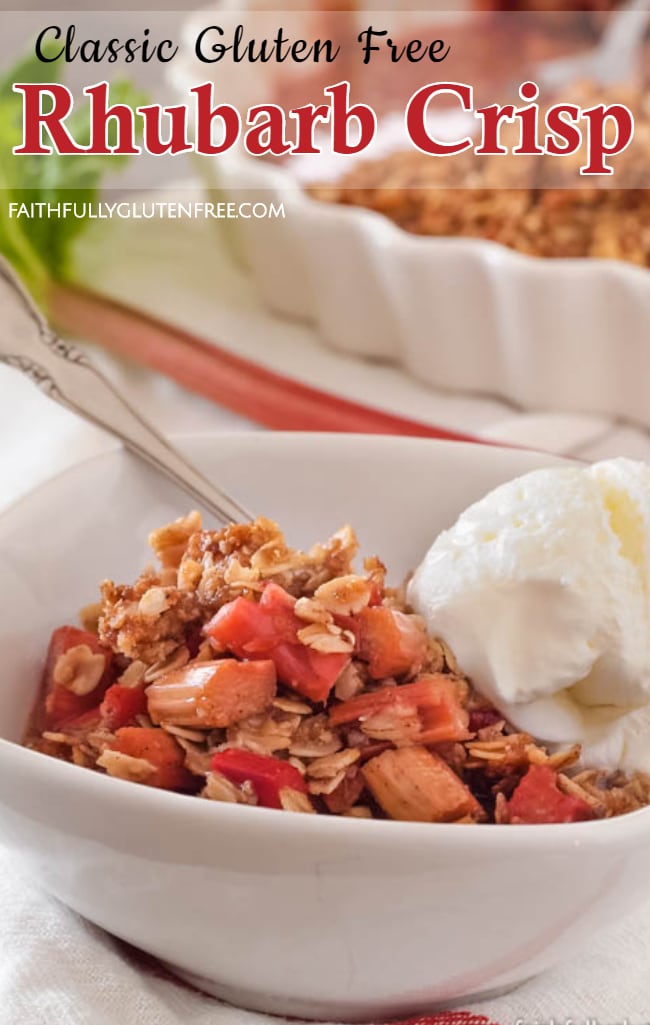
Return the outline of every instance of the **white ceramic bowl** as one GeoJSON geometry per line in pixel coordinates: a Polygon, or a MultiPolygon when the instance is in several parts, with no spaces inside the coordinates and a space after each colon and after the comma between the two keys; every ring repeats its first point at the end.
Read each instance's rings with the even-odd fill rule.
{"type": "MultiPolygon", "coordinates": [[[[649,810],[604,822],[529,827],[431,825],[316,817],[214,803],[123,782],[21,748],[17,743],[35,691],[49,632],[94,596],[100,578],[131,579],[147,558],[144,540],[149,529],[188,509],[183,495],[118,450],[78,465],[39,488],[0,518],[0,576],[2,671],[0,691],[0,826],[2,839],[19,851],[23,864],[45,889],[105,929],[158,957],[206,990],[247,1007],[307,1017],[380,1020],[510,987],[575,952],[594,930],[621,916],[648,894],[649,810]]],[[[365,549],[385,556],[397,579],[420,559],[434,534],[472,500],[500,482],[554,460],[528,452],[405,439],[327,435],[245,434],[192,440],[187,449],[210,475],[251,507],[282,521],[293,543],[310,544],[348,520],[358,528],[365,549]]]]}
{"type": "MultiPolygon", "coordinates": [[[[226,223],[237,256],[252,274],[266,303],[277,313],[313,322],[325,344],[347,354],[393,362],[432,387],[498,395],[527,409],[548,409],[622,417],[650,427],[647,381],[650,377],[650,347],[647,326],[650,319],[650,271],[620,261],[600,259],[548,259],[531,257],[484,239],[429,238],[407,233],[381,214],[353,206],[338,206],[311,199],[293,174],[290,159],[283,169],[246,155],[242,148],[216,157],[199,157],[194,165],[206,184],[228,202],[241,203],[254,199],[285,206],[285,219],[239,219],[226,223]]],[[[233,103],[243,111],[270,98],[271,90],[260,65],[242,75],[242,66],[225,61],[214,66],[201,64],[185,55],[169,65],[180,102],[186,102],[189,88],[213,76],[219,100],[233,103]]],[[[188,16],[183,36],[189,48],[199,29],[214,21],[225,26],[237,23],[247,11],[246,0],[216,4],[188,16]]]]}

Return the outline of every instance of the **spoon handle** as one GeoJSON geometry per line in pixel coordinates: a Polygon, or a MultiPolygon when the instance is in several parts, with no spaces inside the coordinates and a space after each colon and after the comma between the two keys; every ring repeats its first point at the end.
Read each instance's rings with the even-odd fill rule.
{"type": "Polygon", "coordinates": [[[25,373],[46,395],[117,438],[130,450],[169,478],[224,524],[252,519],[251,514],[213,484],[189,462],[149,423],[130,405],[111,383],[92,363],[81,349],[57,336],[49,327],[7,262],[0,258],[0,303],[3,313],[3,323],[0,329],[0,361],[25,373]]]}

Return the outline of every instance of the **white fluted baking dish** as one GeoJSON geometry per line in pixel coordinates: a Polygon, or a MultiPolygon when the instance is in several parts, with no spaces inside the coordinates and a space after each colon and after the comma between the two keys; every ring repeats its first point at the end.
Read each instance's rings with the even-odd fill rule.
{"type": "MultiPolygon", "coordinates": [[[[228,221],[229,234],[239,258],[246,263],[268,305],[280,314],[314,322],[325,344],[348,354],[398,363],[419,380],[436,388],[492,393],[528,409],[543,408],[623,417],[650,427],[650,272],[631,264],[605,259],[551,259],[527,256],[483,239],[425,237],[407,233],[380,214],[353,206],[339,206],[312,199],[290,171],[236,151],[211,158],[201,157],[196,164],[207,185],[235,204],[258,199],[284,205],[285,217],[228,221]]],[[[265,99],[258,72],[247,78],[243,96],[242,77],[224,62],[213,73],[220,99],[245,105],[265,99]]],[[[197,63],[181,58],[173,67],[175,84],[183,93],[197,82],[197,63]]],[[[187,20],[185,38],[192,40],[210,12],[203,11],[187,20]]],[[[227,14],[219,11],[219,24],[237,16],[232,3],[227,14]]],[[[212,66],[203,64],[203,81],[212,66]]]]}

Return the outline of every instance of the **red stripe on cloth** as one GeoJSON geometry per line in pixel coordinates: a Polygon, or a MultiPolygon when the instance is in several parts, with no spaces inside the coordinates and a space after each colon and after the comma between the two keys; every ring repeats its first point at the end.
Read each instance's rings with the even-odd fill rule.
{"type": "Polygon", "coordinates": [[[392,1023],[388,1025],[497,1025],[484,1015],[476,1015],[470,1012],[459,1010],[454,1011],[444,1011],[431,1015],[418,1016],[392,1023]]]}

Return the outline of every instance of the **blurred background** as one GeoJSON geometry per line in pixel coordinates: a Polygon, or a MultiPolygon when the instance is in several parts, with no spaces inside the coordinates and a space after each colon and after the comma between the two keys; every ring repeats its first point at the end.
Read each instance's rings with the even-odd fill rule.
{"type": "MultiPolygon", "coordinates": [[[[264,12],[178,11],[157,1],[128,6],[109,0],[99,9],[76,0],[64,12],[51,0],[14,11],[0,4],[0,62],[4,83],[0,100],[0,131],[4,138],[0,246],[59,329],[81,342],[139,407],[170,432],[240,426],[385,432],[473,438],[539,447],[589,458],[612,454],[649,455],[650,404],[644,382],[650,378],[645,326],[650,312],[650,216],[644,178],[650,168],[645,56],[646,4],[602,0],[571,5],[543,0],[471,4],[407,5],[383,4],[385,22],[405,39],[436,27],[453,39],[454,78],[475,82],[481,96],[518,101],[515,87],[527,77],[539,74],[545,95],[622,99],[636,110],[639,145],[626,156],[626,188],[603,190],[554,164],[503,159],[496,171],[473,162],[437,162],[388,144],[368,161],[332,168],[306,163],[300,175],[281,164],[273,181],[249,159],[191,158],[10,158],[8,141],[19,128],[19,108],[9,83],[44,69],[21,63],[36,32],[48,24],[77,23],[80,35],[137,35],[148,25],[157,38],[191,39],[197,25],[241,19],[254,28],[280,21],[308,26],[309,35],[348,32],[365,23],[363,11],[335,1],[322,11],[300,2],[284,13],[267,4],[264,12]],[[159,206],[151,216],[10,218],[7,204],[37,199],[95,204],[118,199],[159,206]],[[208,202],[283,204],[283,218],[178,217],[175,204],[208,202]],[[413,236],[427,236],[415,256],[413,236]],[[626,360],[620,360],[621,335],[626,339],[626,360]],[[621,11],[629,16],[610,32],[621,11]]],[[[126,102],[178,103],[189,85],[213,76],[219,98],[263,99],[257,67],[196,66],[185,51],[172,66],[117,65],[126,102]]],[[[440,67],[412,66],[417,79],[377,64],[379,70],[354,84],[394,114],[417,82],[440,78],[440,67]]],[[[284,104],[304,100],[315,81],[287,67],[267,81],[284,104]]],[[[45,405],[32,406],[27,384],[16,409],[0,415],[0,432],[45,422],[45,405]]],[[[77,62],[60,71],[76,92],[108,70],[77,62]]]]}

